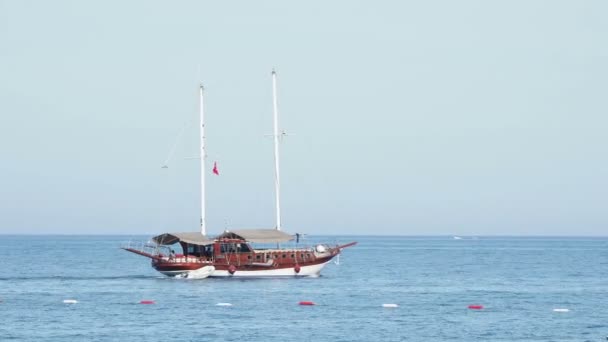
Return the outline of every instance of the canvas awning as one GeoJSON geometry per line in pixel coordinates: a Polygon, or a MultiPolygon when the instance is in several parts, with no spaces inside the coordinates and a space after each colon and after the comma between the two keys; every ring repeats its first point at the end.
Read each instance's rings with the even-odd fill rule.
{"type": "Polygon", "coordinates": [[[275,229],[244,229],[242,230],[236,230],[226,231],[217,237],[217,239],[228,238],[233,238],[242,239],[250,242],[257,243],[276,243],[289,241],[294,239],[292,235],[275,229]]]}
{"type": "Polygon", "coordinates": [[[203,235],[199,232],[181,232],[179,233],[166,233],[153,237],[153,240],[157,243],[163,245],[170,245],[179,242],[183,242],[191,244],[202,245],[207,245],[213,243],[214,239],[211,239],[203,235]]]}

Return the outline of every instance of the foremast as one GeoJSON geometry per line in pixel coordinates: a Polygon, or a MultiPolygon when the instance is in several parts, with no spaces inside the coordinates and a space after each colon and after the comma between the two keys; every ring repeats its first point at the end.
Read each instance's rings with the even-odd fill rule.
{"type": "Polygon", "coordinates": [[[280,200],[280,183],[279,160],[279,140],[284,134],[283,132],[279,133],[278,122],[277,88],[276,82],[277,76],[275,70],[272,70],[272,81],[273,103],[273,123],[274,129],[273,133],[274,147],[275,175],[275,193],[276,215],[276,230],[281,230],[281,223],[280,200]]]}
{"type": "Polygon", "coordinates": [[[199,97],[200,133],[200,157],[201,169],[200,173],[201,181],[201,187],[200,191],[201,201],[201,207],[200,230],[202,235],[206,235],[206,212],[205,189],[205,181],[206,161],[205,138],[204,110],[204,86],[200,83],[199,90],[199,97]]]}

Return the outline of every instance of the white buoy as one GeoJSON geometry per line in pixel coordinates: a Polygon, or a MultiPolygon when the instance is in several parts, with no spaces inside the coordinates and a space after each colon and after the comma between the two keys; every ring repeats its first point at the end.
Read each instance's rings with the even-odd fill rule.
{"type": "Polygon", "coordinates": [[[230,303],[217,303],[216,306],[232,306],[232,304],[230,303]]]}
{"type": "Polygon", "coordinates": [[[387,304],[382,304],[382,307],[387,308],[397,308],[398,306],[398,304],[394,304],[391,303],[387,304]]]}
{"type": "Polygon", "coordinates": [[[63,300],[63,303],[66,304],[74,304],[78,303],[78,301],[74,299],[67,299],[63,300]]]}
{"type": "Polygon", "coordinates": [[[556,308],[552,310],[555,312],[569,312],[570,310],[566,308],[556,308]]]}

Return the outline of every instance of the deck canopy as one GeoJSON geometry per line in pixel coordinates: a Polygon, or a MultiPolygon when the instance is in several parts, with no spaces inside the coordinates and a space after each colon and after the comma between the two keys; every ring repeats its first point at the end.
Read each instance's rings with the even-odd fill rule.
{"type": "Polygon", "coordinates": [[[217,239],[229,238],[236,239],[242,239],[250,242],[257,243],[276,243],[289,241],[294,239],[292,235],[279,230],[273,229],[248,229],[244,230],[238,230],[226,231],[218,236],[217,239]]]}
{"type": "Polygon", "coordinates": [[[152,238],[155,242],[161,245],[171,245],[177,242],[184,242],[189,244],[202,245],[208,245],[213,243],[215,239],[211,239],[203,235],[199,232],[182,232],[180,233],[166,233],[156,236],[152,238]]]}

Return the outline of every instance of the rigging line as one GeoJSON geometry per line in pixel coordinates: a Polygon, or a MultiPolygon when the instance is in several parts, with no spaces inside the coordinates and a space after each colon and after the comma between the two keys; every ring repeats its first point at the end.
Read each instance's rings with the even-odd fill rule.
{"type": "Polygon", "coordinates": [[[186,122],[182,127],[177,135],[168,155],[165,161],[162,166],[162,168],[168,168],[168,164],[173,157],[174,154],[181,137],[186,129],[190,123],[186,122]]]}

